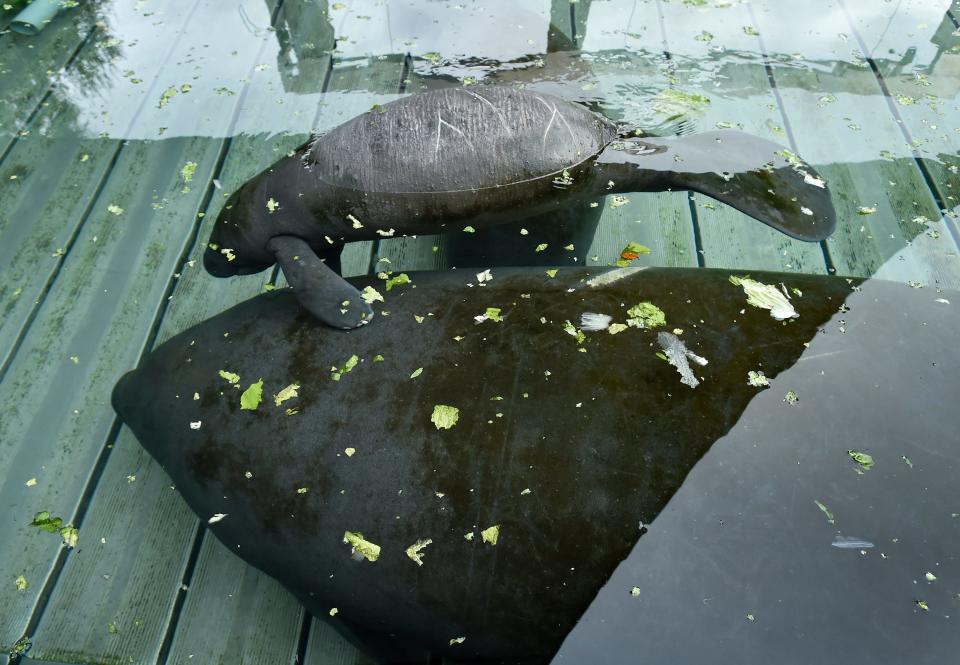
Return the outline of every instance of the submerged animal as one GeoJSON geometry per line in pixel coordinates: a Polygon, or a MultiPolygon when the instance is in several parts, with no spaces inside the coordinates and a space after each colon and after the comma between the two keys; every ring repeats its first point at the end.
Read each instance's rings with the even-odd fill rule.
{"type": "Polygon", "coordinates": [[[818,242],[833,233],[836,215],[826,185],[813,168],[774,142],[731,130],[664,138],[637,135],[581,106],[546,94],[492,86],[446,89],[410,96],[370,110],[302,147],[250,180],[231,196],[215,224],[204,255],[204,267],[218,278],[259,272],[278,262],[304,307],[328,326],[349,329],[370,321],[374,311],[337,272],[344,242],[455,230],[534,218],[587,205],[605,194],[675,190],[699,191],[738,209],[794,238],[818,242]]]}
{"type": "MultiPolygon", "coordinates": [[[[738,423],[749,404],[767,394],[772,404],[764,435],[824,446],[823,421],[802,408],[816,391],[841,413],[862,409],[866,418],[879,371],[920,380],[910,391],[926,404],[923,372],[942,372],[937,361],[909,368],[875,352],[865,360],[857,349],[883,347],[895,326],[916,325],[932,358],[943,356],[959,324],[955,311],[900,285],[882,282],[869,293],[858,281],[835,277],[752,272],[752,281],[725,270],[667,269],[562,270],[553,278],[535,269],[494,269],[484,288],[470,288],[458,272],[419,274],[384,295],[392,324],[343,333],[320,325],[288,289],[262,294],[184,332],[153,350],[113,391],[113,408],[165,469],[201,521],[226,514],[209,528],[230,550],[283,583],[315,616],[327,620],[382,663],[427,662],[430,655],[465,662],[546,663],[700,458],[738,423]],[[858,358],[849,370],[835,375],[816,362],[797,362],[809,343],[815,357],[858,358]],[[800,391],[799,407],[783,400],[791,390],[800,391]],[[787,430],[775,423],[792,417],[787,430]]],[[[849,427],[840,429],[838,463],[849,462],[845,449],[880,444],[860,441],[849,427]]],[[[765,445],[756,424],[744,434],[750,446],[765,445]]],[[[370,276],[349,280],[356,289],[378,282],[370,276]]],[[[689,546],[709,557],[710,540],[689,546]]],[[[832,528],[822,519],[828,551],[832,528]]],[[[629,584],[614,593],[629,600],[629,584]]]]}

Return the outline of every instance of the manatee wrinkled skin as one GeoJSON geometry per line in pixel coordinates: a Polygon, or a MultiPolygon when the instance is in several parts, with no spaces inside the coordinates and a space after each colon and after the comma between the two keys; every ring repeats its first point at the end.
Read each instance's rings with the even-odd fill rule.
{"type": "MultiPolygon", "coordinates": [[[[413,283],[384,292],[390,325],[337,332],[316,321],[289,289],[263,294],[179,334],[152,351],[113,391],[114,408],[172,480],[200,519],[228,515],[209,527],[230,551],[279,580],[317,617],[328,621],[356,644],[387,664],[441,656],[461,662],[546,663],[614,570],[702,456],[736,421],[758,389],[747,384],[748,372],[761,367],[770,379],[789,368],[858,282],[835,277],[752,273],[757,281],[800,289],[796,318],[780,323],[767,310],[749,306],[727,271],[695,269],[562,270],[553,280],[541,270],[503,269],[484,288],[466,286],[464,274],[411,274],[413,283]],[[630,308],[647,300],[665,314],[666,326],[576,333],[583,312],[606,314],[622,325],[630,308]],[[658,333],[671,331],[707,365],[690,364],[700,384],[692,389],[661,352],[658,333]],[[382,548],[376,562],[354,555],[344,533],[355,533],[382,548]],[[431,419],[437,405],[456,407],[459,418],[451,428],[439,429],[431,419]],[[253,410],[241,408],[240,394],[262,379],[263,399],[253,410]],[[429,538],[419,566],[405,551],[429,538]],[[483,543],[481,531],[499,524],[497,544],[483,543]],[[281,391],[296,383],[296,396],[281,401],[281,391]]],[[[357,289],[378,281],[366,277],[350,280],[357,289]]]]}
{"type": "Polygon", "coordinates": [[[378,106],[306,144],[268,168],[233,193],[219,215],[204,254],[204,266],[213,275],[223,277],[258,272],[279,263],[305,308],[329,326],[349,329],[369,322],[374,312],[338,274],[340,252],[345,242],[461,230],[468,225],[481,229],[507,222],[536,221],[541,227],[569,223],[571,213],[588,226],[595,225],[599,214],[588,206],[607,194],[680,190],[703,192],[797,239],[820,242],[835,230],[836,217],[827,186],[812,167],[775,143],[734,130],[659,138],[621,127],[579,105],[545,94],[492,85],[431,91],[378,106]]]}

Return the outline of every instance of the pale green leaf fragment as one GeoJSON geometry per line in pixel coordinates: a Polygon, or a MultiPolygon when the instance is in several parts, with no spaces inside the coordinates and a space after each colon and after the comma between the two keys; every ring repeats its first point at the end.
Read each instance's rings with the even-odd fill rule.
{"type": "Polygon", "coordinates": [[[641,592],[639,587],[635,586],[633,586],[630,591],[631,596],[635,597],[639,596],[641,592]]]}
{"type": "Polygon", "coordinates": [[[392,277],[391,277],[386,281],[385,285],[386,291],[390,291],[393,287],[405,284],[410,284],[411,280],[406,273],[401,273],[397,275],[392,277]]]}
{"type": "Polygon", "coordinates": [[[343,366],[339,368],[333,368],[331,375],[331,379],[338,382],[344,374],[348,373],[358,365],[359,361],[359,357],[355,354],[348,358],[345,362],[343,366]]]}
{"type": "Polygon", "coordinates": [[[465,642],[466,638],[467,637],[463,636],[459,637],[450,639],[449,644],[449,646],[452,646],[461,644],[465,642]]]}
{"type": "Polygon", "coordinates": [[[78,529],[69,525],[60,529],[59,533],[62,538],[65,545],[69,548],[75,548],[77,545],[79,537],[79,533],[78,529]]]}
{"type": "Polygon", "coordinates": [[[374,562],[378,559],[381,551],[381,547],[369,541],[365,540],[361,533],[345,531],[343,539],[343,543],[351,545],[353,552],[361,555],[369,561],[374,562]]]}
{"type": "Polygon", "coordinates": [[[384,362],[384,356],[380,354],[378,354],[373,357],[372,361],[375,363],[382,362],[384,362]]]}
{"type": "Polygon", "coordinates": [[[618,195],[611,198],[610,205],[611,209],[615,209],[623,206],[629,203],[629,198],[622,196],[618,195]]]}
{"type": "Polygon", "coordinates": [[[412,545],[405,550],[407,556],[419,566],[423,566],[423,558],[424,554],[422,550],[432,543],[432,539],[419,539],[412,545]]]}
{"type": "Polygon", "coordinates": [[[274,397],[275,406],[279,406],[284,402],[290,399],[297,397],[300,386],[300,384],[295,382],[282,389],[274,397]]]}
{"type": "Polygon", "coordinates": [[[27,579],[22,575],[16,576],[15,583],[16,589],[19,591],[24,591],[28,590],[29,586],[27,579]]]}
{"type": "Polygon", "coordinates": [[[876,212],[877,208],[875,207],[859,206],[857,212],[859,215],[864,216],[870,215],[876,212]]]}
{"type": "Polygon", "coordinates": [[[459,409],[453,406],[437,404],[434,408],[431,418],[431,422],[435,425],[437,429],[450,429],[458,422],[459,416],[459,409]]]}
{"type": "Polygon", "coordinates": [[[785,396],[783,401],[791,405],[796,405],[799,401],[797,393],[791,390],[787,392],[785,396]]]}
{"type": "Polygon", "coordinates": [[[769,386],[769,382],[763,371],[751,371],[748,372],[748,385],[755,387],[764,387],[769,386]]]}
{"type": "Polygon", "coordinates": [[[36,514],[30,525],[38,528],[49,533],[55,533],[63,526],[63,522],[62,518],[54,517],[47,511],[41,511],[36,514]]]}
{"type": "Polygon", "coordinates": [[[915,602],[918,607],[922,610],[925,611],[929,611],[929,607],[927,603],[925,601],[921,600],[916,600],[915,602]]]}
{"type": "Polygon", "coordinates": [[[847,452],[851,459],[861,466],[861,468],[865,470],[870,470],[874,464],[874,461],[871,455],[855,450],[848,450],[847,452]]]}
{"type": "Polygon", "coordinates": [[[224,370],[220,370],[217,375],[226,380],[231,384],[236,384],[240,382],[240,377],[238,374],[224,370]]]}
{"type": "Polygon", "coordinates": [[[493,307],[487,307],[483,316],[487,320],[491,320],[497,322],[502,322],[501,312],[501,308],[493,307]]]}
{"type": "Polygon", "coordinates": [[[818,500],[814,500],[814,502],[820,510],[824,513],[827,518],[829,523],[832,524],[835,522],[834,516],[827,506],[818,500]]]}
{"type": "Polygon", "coordinates": [[[255,410],[259,405],[262,400],[263,388],[263,379],[261,378],[256,382],[251,384],[240,396],[240,404],[242,410],[255,410]]]}
{"type": "Polygon", "coordinates": [[[792,166],[796,168],[804,166],[804,163],[797,154],[787,149],[784,149],[776,152],[774,154],[783,158],[792,166]]]}
{"type": "Polygon", "coordinates": [[[614,335],[626,330],[629,326],[619,323],[611,323],[607,330],[609,334],[614,335]]]}
{"type": "Polygon", "coordinates": [[[586,339],[586,335],[583,331],[579,330],[567,319],[564,323],[563,328],[564,332],[565,332],[573,337],[578,345],[582,343],[586,339]]]}
{"type": "Polygon", "coordinates": [[[667,88],[657,93],[653,100],[653,109],[656,113],[671,117],[705,112],[711,103],[709,98],[700,94],[685,92],[675,88],[667,88]]]}
{"type": "Polygon", "coordinates": [[[643,328],[654,328],[660,326],[666,325],[665,313],[659,307],[648,301],[644,301],[626,311],[628,315],[627,324],[632,327],[643,328]]]}
{"type": "Polygon", "coordinates": [[[499,538],[501,526],[497,524],[481,531],[482,542],[495,546],[497,543],[499,538]]]}
{"type": "Polygon", "coordinates": [[[111,203],[107,207],[108,212],[117,216],[122,215],[124,211],[123,208],[115,204],[111,203]]]}
{"type": "Polygon", "coordinates": [[[743,26],[743,32],[747,35],[752,36],[756,36],[760,33],[752,26],[743,26]]]}
{"type": "Polygon", "coordinates": [[[907,467],[913,468],[913,464],[911,460],[906,456],[904,455],[905,456],[901,456],[902,460],[909,466],[907,467]]]}
{"type": "Polygon", "coordinates": [[[545,243],[541,243],[536,246],[535,251],[536,252],[541,252],[547,249],[549,244],[545,243]]]}
{"type": "Polygon", "coordinates": [[[419,367],[411,373],[410,378],[411,379],[413,379],[419,377],[423,372],[423,368],[419,367]]]}
{"type": "Polygon", "coordinates": [[[278,202],[271,196],[266,203],[266,207],[269,213],[275,212],[280,206],[278,202]]]}
{"type": "Polygon", "coordinates": [[[558,269],[549,269],[545,271],[549,278],[555,278],[558,272],[558,269]]]}
{"type": "Polygon", "coordinates": [[[932,582],[937,580],[937,578],[934,574],[930,572],[926,572],[925,574],[925,578],[928,582],[932,582]]]}
{"type": "Polygon", "coordinates": [[[769,310],[773,318],[780,321],[790,318],[798,318],[799,314],[785,294],[774,285],[763,284],[747,277],[730,276],[729,281],[733,284],[741,287],[747,297],[747,303],[755,307],[769,310]]]}
{"type": "Polygon", "coordinates": [[[196,172],[198,164],[192,161],[187,161],[180,171],[182,179],[186,182],[191,182],[196,172]]]}
{"type": "Polygon", "coordinates": [[[468,225],[464,227],[463,231],[467,233],[474,233],[475,231],[474,227],[468,225]]]}
{"type": "Polygon", "coordinates": [[[361,292],[361,297],[366,304],[371,304],[376,301],[384,302],[384,297],[376,289],[371,286],[366,286],[361,292]]]}

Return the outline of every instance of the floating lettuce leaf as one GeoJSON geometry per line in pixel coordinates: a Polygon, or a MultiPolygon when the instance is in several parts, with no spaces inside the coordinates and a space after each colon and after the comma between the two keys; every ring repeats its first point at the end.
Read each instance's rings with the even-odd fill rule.
{"type": "Polygon", "coordinates": [[[69,548],[74,548],[77,546],[79,537],[79,532],[77,528],[68,525],[68,526],[61,528],[59,532],[65,545],[69,548]]]}
{"type": "Polygon", "coordinates": [[[343,542],[352,546],[353,553],[361,555],[369,561],[374,562],[378,559],[381,551],[381,547],[369,541],[365,540],[362,533],[345,531],[343,538],[343,542]]]}
{"type": "Polygon", "coordinates": [[[668,88],[658,92],[653,101],[654,109],[656,113],[671,117],[702,113],[710,106],[710,99],[703,95],[685,92],[674,88],[668,88]]]}
{"type": "Polygon", "coordinates": [[[361,292],[361,297],[366,304],[371,304],[376,301],[384,302],[384,297],[377,290],[370,286],[366,286],[361,292]]]}
{"type": "Polygon", "coordinates": [[[344,365],[338,369],[334,367],[331,374],[331,379],[338,382],[344,374],[348,373],[358,365],[359,361],[359,357],[355,354],[345,361],[344,365]]]}
{"type": "Polygon", "coordinates": [[[579,330],[568,320],[564,322],[563,329],[566,333],[574,337],[577,344],[581,344],[586,338],[585,334],[580,330],[579,330]]]}
{"type": "Polygon", "coordinates": [[[231,384],[236,384],[240,382],[240,377],[238,374],[224,370],[220,370],[217,375],[226,380],[231,384]]]}
{"type": "Polygon", "coordinates": [[[824,514],[827,518],[829,523],[832,524],[835,522],[834,516],[827,506],[818,500],[814,500],[814,502],[817,506],[824,514]]]}
{"type": "Polygon", "coordinates": [[[423,566],[423,555],[422,550],[432,543],[432,539],[421,539],[406,549],[406,555],[419,566],[423,566]]]}
{"type": "Polygon", "coordinates": [[[704,358],[688,350],[684,342],[674,334],[667,332],[659,332],[658,341],[669,363],[675,367],[681,376],[681,383],[694,388],[698,386],[700,382],[696,377],[689,365],[688,358],[701,365],[705,365],[709,362],[704,358]]]}
{"type": "Polygon", "coordinates": [[[580,326],[581,330],[592,332],[604,330],[608,328],[612,320],[611,316],[601,313],[583,312],[581,316],[580,326]]]}
{"type": "Polygon", "coordinates": [[[769,310],[773,318],[780,321],[790,318],[797,318],[799,315],[786,295],[774,285],[769,285],[758,282],[747,277],[730,276],[729,280],[733,285],[741,286],[747,296],[747,303],[756,307],[769,310]]]}
{"type": "Polygon", "coordinates": [[[644,301],[635,306],[630,308],[627,312],[628,316],[627,323],[630,326],[640,328],[654,328],[660,326],[666,325],[665,313],[658,307],[650,302],[644,301]]]}
{"type": "Polygon", "coordinates": [[[497,524],[481,531],[482,542],[490,544],[494,546],[497,544],[500,533],[501,526],[497,524]]]}
{"type": "Polygon", "coordinates": [[[184,182],[191,182],[195,174],[198,164],[192,161],[187,161],[181,170],[181,176],[184,182]]]}
{"type": "Polygon", "coordinates": [[[283,389],[274,396],[274,401],[276,406],[280,406],[283,402],[293,398],[298,397],[298,392],[300,387],[300,383],[292,383],[283,389]]]}
{"type": "Polygon", "coordinates": [[[392,277],[387,280],[385,284],[385,288],[388,292],[395,286],[406,284],[410,284],[411,280],[406,273],[401,273],[397,275],[392,277]]]}
{"type": "Polygon", "coordinates": [[[55,533],[63,526],[63,522],[62,518],[54,517],[47,511],[41,511],[36,514],[31,523],[30,526],[36,527],[49,533],[55,533]]]}
{"type": "Polygon", "coordinates": [[[29,586],[27,579],[23,575],[19,575],[15,580],[15,586],[18,591],[24,591],[28,590],[29,586]]]}
{"type": "Polygon", "coordinates": [[[874,461],[871,455],[855,450],[848,450],[847,452],[851,459],[855,461],[863,470],[870,470],[874,464],[874,461]]]}
{"type": "Polygon", "coordinates": [[[251,384],[240,396],[240,404],[242,410],[255,410],[259,405],[262,400],[263,388],[263,379],[261,378],[256,382],[251,384]]]}
{"type": "Polygon", "coordinates": [[[459,416],[459,409],[452,406],[437,404],[434,408],[431,418],[431,422],[435,425],[437,429],[450,429],[458,422],[459,416]]]}
{"type": "Polygon", "coordinates": [[[769,386],[769,381],[762,371],[754,371],[752,370],[748,372],[748,385],[755,387],[764,387],[769,386]]]}

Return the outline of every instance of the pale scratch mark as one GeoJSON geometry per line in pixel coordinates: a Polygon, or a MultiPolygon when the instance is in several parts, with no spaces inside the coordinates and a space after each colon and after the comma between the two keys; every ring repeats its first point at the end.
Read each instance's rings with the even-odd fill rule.
{"type": "Polygon", "coordinates": [[[545,131],[543,135],[543,149],[546,150],[546,144],[547,136],[553,124],[558,112],[555,107],[551,116],[545,131]]]}
{"type": "Polygon", "coordinates": [[[571,140],[576,141],[576,137],[572,129],[569,124],[566,120],[564,116],[557,110],[554,104],[554,110],[558,115],[560,119],[564,125],[567,129],[569,134],[570,134],[571,140]]]}
{"type": "Polygon", "coordinates": [[[555,110],[544,100],[537,95],[534,95],[535,98],[544,105],[547,109],[548,110],[555,110]]]}
{"type": "Polygon", "coordinates": [[[510,136],[514,135],[511,129],[499,108],[490,101],[482,96],[471,91],[460,88],[461,91],[477,99],[491,108],[497,116],[503,126],[507,131],[510,136]]]}
{"type": "Polygon", "coordinates": [[[801,355],[798,361],[804,361],[831,356],[847,352],[844,350],[837,350],[811,355],[801,355]]]}
{"type": "Polygon", "coordinates": [[[467,136],[458,128],[443,119],[438,111],[437,115],[438,119],[437,132],[435,148],[435,155],[439,154],[441,131],[441,126],[445,125],[460,135],[475,152],[476,148],[467,136]]]}

